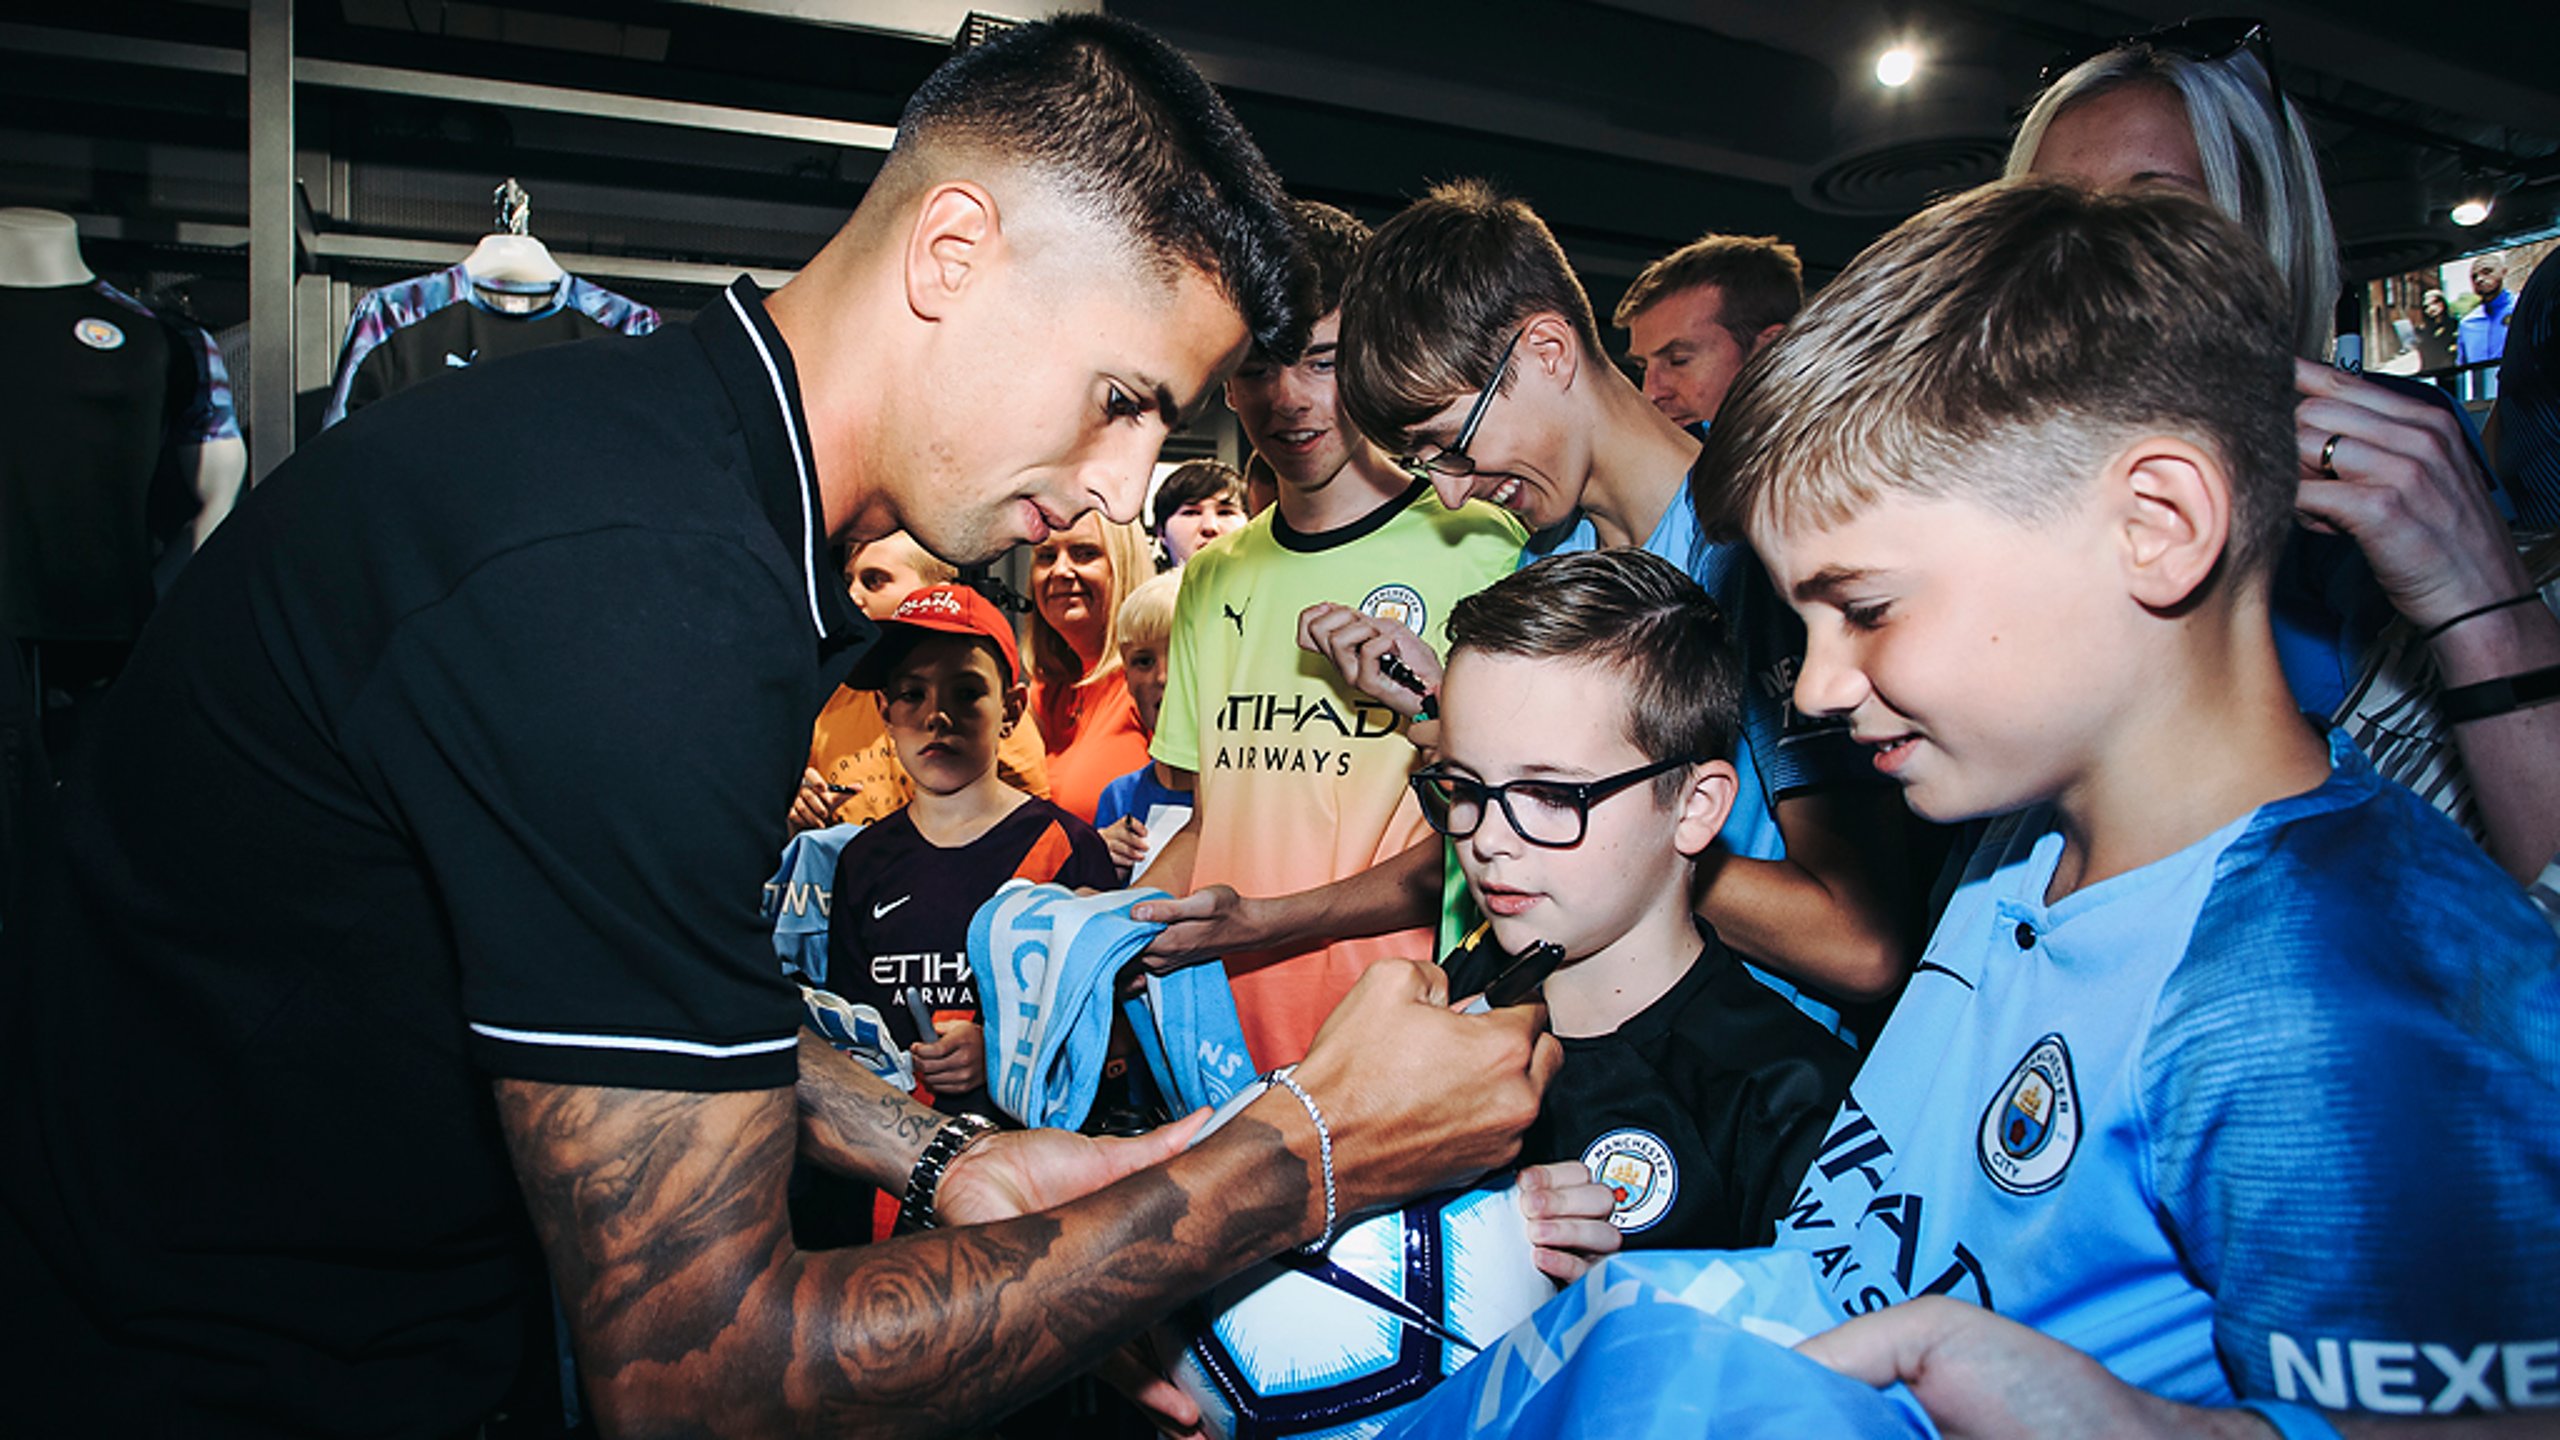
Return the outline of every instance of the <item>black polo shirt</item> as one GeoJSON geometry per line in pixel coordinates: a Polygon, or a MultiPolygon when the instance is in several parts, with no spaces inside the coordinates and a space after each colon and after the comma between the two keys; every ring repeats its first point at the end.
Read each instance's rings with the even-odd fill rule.
{"type": "MultiPolygon", "coordinates": [[[[28,1325],[102,1342],[116,1393],[165,1432],[449,1433],[487,1412],[506,1390],[526,1307],[544,1304],[533,1247],[493,1109],[491,1077],[687,1091],[791,1086],[798,1010],[757,909],[817,711],[871,634],[834,579],[791,356],[743,280],[687,327],[543,350],[468,370],[374,406],[318,438],[251,495],[185,572],[138,646],[65,784],[62,873],[27,925],[9,924],[0,1035],[2,1275],[20,1275],[28,1241],[49,1260],[28,1325]]],[[[59,1354],[48,1376],[10,1378],[12,1404],[69,1373],[59,1354]]]]}

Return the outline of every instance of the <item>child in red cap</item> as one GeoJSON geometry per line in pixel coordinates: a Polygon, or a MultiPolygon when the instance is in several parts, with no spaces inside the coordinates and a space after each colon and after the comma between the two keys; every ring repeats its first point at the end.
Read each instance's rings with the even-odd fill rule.
{"type": "MultiPolygon", "coordinates": [[[[847,841],[838,863],[831,901],[826,989],[853,1006],[871,1008],[911,1059],[919,1097],[947,1112],[991,1113],[978,999],[966,948],[968,922],[978,907],[1011,878],[1110,890],[1119,884],[1107,850],[1093,828],[1055,805],[1007,785],[996,772],[998,742],[1022,721],[1027,698],[1011,626],[995,605],[964,585],[936,585],[913,592],[883,624],[883,636],[855,667],[846,684],[876,691],[898,760],[915,784],[913,800],[847,841]],[[935,1038],[926,1038],[909,1002],[910,990],[930,1016],[935,1038]]],[[[898,1199],[813,1171],[794,1204],[795,1227],[804,1246],[886,1237],[898,1199]]]]}

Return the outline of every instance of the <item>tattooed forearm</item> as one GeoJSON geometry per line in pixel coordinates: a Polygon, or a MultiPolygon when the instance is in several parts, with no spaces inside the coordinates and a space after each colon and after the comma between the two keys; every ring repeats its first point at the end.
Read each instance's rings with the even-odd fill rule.
{"type": "Polygon", "coordinates": [[[901,1186],[929,1139],[947,1118],[890,1087],[852,1059],[804,1032],[799,1045],[800,1081],[797,1089],[801,1151],[823,1166],[894,1192],[901,1186]]]}
{"type": "MultiPolygon", "coordinates": [[[[785,1093],[675,1094],[500,1082],[496,1092],[528,1206],[570,1315],[589,1389],[611,1434],[686,1434],[708,1423],[724,1433],[785,1434],[825,1427],[869,1435],[944,1435],[986,1422],[1083,1367],[1182,1300],[1299,1234],[1314,1203],[1308,1169],[1271,1126],[1244,1118],[1200,1149],[1053,1211],[838,1252],[800,1253],[791,1246],[783,1197],[793,1138],[792,1101],[785,1093]]],[[[857,1105],[892,1137],[904,1121],[870,1096],[857,1105]]]]}
{"type": "MultiPolygon", "coordinates": [[[[850,1323],[833,1333],[803,1334],[805,1369],[833,1364],[840,1420],[885,1406],[912,1417],[926,1434],[943,1434],[987,1425],[1039,1390],[1089,1367],[1137,1330],[1292,1236],[1312,1200],[1311,1183],[1301,1165],[1262,1165],[1272,1184],[1221,1187],[1233,1207],[1194,1205],[1195,1190],[1168,1167],[1139,1172],[1082,1203],[1021,1221],[910,1238],[866,1252],[825,1256],[850,1302],[835,1312],[850,1323]],[[923,1243],[938,1237],[955,1243],[936,1254],[923,1243]]],[[[1279,1132],[1256,1121],[1238,1121],[1237,1144],[1280,1155],[1279,1132]]]]}

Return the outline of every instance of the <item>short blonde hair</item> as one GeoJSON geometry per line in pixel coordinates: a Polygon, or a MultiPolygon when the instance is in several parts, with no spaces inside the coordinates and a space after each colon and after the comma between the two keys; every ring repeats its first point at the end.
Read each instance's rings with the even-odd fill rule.
{"type": "Polygon", "coordinates": [[[1182,571],[1176,570],[1157,575],[1132,590],[1123,599],[1116,615],[1116,645],[1121,649],[1148,646],[1162,647],[1169,637],[1182,571]]]}
{"type": "Polygon", "coordinates": [[[2292,305],[2264,250],[2203,201],[2159,187],[2099,193],[2050,179],[1994,183],[1930,207],[1867,248],[1740,376],[1708,435],[1691,494],[1702,521],[1718,533],[1840,524],[1892,493],[1966,499],[2028,524],[2068,513],[2115,449],[2148,430],[2170,432],[2212,451],[2228,472],[2232,513],[2224,566],[2243,584],[2269,573],[2291,523],[2297,479],[2293,429],[2292,305]]]}

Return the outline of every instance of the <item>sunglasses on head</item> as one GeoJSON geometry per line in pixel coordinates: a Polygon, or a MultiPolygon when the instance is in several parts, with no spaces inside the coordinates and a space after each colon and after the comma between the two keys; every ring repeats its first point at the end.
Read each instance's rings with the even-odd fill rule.
{"type": "Polygon", "coordinates": [[[2056,58],[2046,63],[2039,72],[2036,91],[2039,95],[2079,65],[2116,49],[2138,47],[2200,63],[2216,63],[2246,49],[2255,53],[2265,74],[2266,89],[2262,97],[2280,141],[2288,132],[2270,29],[2263,20],[2243,17],[2216,17],[2190,20],[2143,33],[2120,36],[2056,58]]]}

